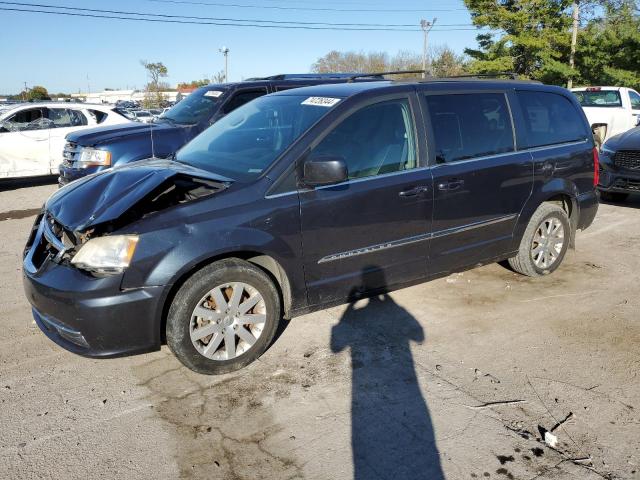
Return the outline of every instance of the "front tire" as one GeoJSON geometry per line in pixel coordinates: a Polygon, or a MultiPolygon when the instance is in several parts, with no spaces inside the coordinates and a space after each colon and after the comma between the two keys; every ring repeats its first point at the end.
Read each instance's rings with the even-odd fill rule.
{"type": "Polygon", "coordinates": [[[280,296],[273,282],[265,272],[253,265],[240,259],[231,258],[215,262],[194,273],[180,288],[174,298],[168,312],[166,331],[167,344],[176,357],[188,368],[201,374],[223,374],[242,368],[255,360],[268,348],[276,332],[281,316],[280,296]]]}
{"type": "Polygon", "coordinates": [[[558,268],[564,258],[570,242],[571,228],[567,213],[559,206],[549,203],[543,203],[532,216],[521,241],[518,253],[515,257],[508,259],[509,265],[517,272],[527,276],[535,277],[550,274],[558,268]]]}

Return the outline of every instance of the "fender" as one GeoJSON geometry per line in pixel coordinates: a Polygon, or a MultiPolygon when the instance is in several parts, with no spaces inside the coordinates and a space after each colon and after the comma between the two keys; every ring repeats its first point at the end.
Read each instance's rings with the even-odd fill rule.
{"type": "Polygon", "coordinates": [[[570,238],[570,247],[575,248],[575,234],[579,217],[579,206],[577,199],[579,193],[576,185],[572,182],[564,178],[552,178],[539,188],[534,187],[533,191],[525,203],[514,228],[512,250],[517,251],[528,224],[532,216],[539,206],[543,203],[559,197],[565,197],[570,201],[569,210],[569,214],[571,227],[570,238]]]}

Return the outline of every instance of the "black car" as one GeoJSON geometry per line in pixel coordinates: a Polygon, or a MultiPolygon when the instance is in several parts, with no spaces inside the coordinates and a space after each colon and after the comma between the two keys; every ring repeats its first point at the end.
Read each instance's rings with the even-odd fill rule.
{"type": "MultiPolygon", "coordinates": [[[[166,158],[215,122],[237,108],[254,99],[267,94],[303,86],[350,81],[355,74],[284,74],[232,83],[208,85],[197,89],[173,107],[152,122],[146,123],[139,122],[100,127],[71,133],[66,136],[67,141],[63,153],[63,162],[59,167],[59,184],[62,186],[76,179],[116,166],[151,157],[166,158]]],[[[366,77],[359,76],[355,81],[381,80],[383,77],[374,74],[366,77]]],[[[135,102],[122,102],[117,106],[122,109],[135,107],[135,102]]],[[[134,114],[129,112],[127,116],[132,120],[136,119],[134,114]]]]}
{"type": "Polygon", "coordinates": [[[579,230],[591,225],[599,205],[596,187],[598,160],[589,126],[576,99],[565,89],[518,81],[444,79],[427,81],[354,83],[308,87],[261,97],[228,114],[177,152],[174,160],[145,160],[109,170],[64,186],[47,201],[24,250],[24,287],[38,325],[49,338],[73,352],[92,357],[107,357],[158,350],[164,339],[180,361],[193,370],[208,374],[228,372],[252,362],[270,345],[279,321],[365,296],[421,282],[475,266],[507,259],[515,271],[531,276],[547,275],[557,269],[579,230]]]}
{"type": "Polygon", "coordinates": [[[598,187],[604,200],[622,202],[632,193],[640,193],[640,126],[608,139],[600,150],[600,175],[598,187]]]}

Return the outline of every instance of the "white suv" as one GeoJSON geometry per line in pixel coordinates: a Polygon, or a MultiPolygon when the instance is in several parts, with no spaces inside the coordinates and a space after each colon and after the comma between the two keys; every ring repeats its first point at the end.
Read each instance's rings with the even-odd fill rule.
{"type": "Polygon", "coordinates": [[[45,103],[22,103],[0,110],[0,178],[11,178],[57,174],[58,166],[62,161],[62,155],[66,134],[79,130],[92,128],[99,126],[126,123],[130,121],[110,105],[98,105],[49,102],[45,103]]]}

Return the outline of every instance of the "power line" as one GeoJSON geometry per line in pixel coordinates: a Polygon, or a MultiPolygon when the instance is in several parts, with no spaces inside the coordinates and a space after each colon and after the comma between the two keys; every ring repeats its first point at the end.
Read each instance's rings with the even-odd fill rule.
{"type": "MultiPolygon", "coordinates": [[[[315,30],[350,31],[386,31],[409,32],[419,32],[419,29],[394,28],[384,28],[380,27],[362,28],[298,25],[294,22],[290,25],[278,25],[249,23],[215,22],[211,21],[201,22],[185,20],[180,20],[149,18],[127,17],[123,16],[82,13],[64,12],[34,9],[0,7],[0,11],[8,11],[66,16],[89,18],[124,20],[143,22],[183,24],[196,25],[211,25],[220,26],[243,27],[280,29],[315,30]]],[[[450,31],[477,30],[477,28],[447,28],[443,29],[437,29],[437,31],[450,31]]],[[[0,4],[6,4],[9,2],[0,2],[0,4]]]]}
{"type": "MultiPolygon", "coordinates": [[[[415,27],[415,24],[393,24],[371,23],[343,23],[321,22],[291,21],[286,21],[251,19],[229,18],[218,17],[194,16],[163,14],[127,11],[96,9],[45,4],[39,4],[19,2],[0,1],[0,4],[11,5],[15,5],[25,7],[40,7],[50,9],[54,9],[72,11],[80,11],[96,13],[126,15],[165,18],[171,18],[195,20],[206,20],[230,22],[278,24],[317,25],[336,26],[367,27],[415,27]]],[[[468,23],[466,24],[441,24],[444,26],[453,26],[457,27],[464,26],[474,26],[468,23]]]]}
{"type": "Polygon", "coordinates": [[[450,11],[466,11],[466,8],[440,9],[435,9],[431,8],[427,9],[373,9],[369,8],[357,9],[332,8],[326,7],[302,7],[288,6],[258,5],[209,2],[194,0],[144,0],[150,2],[176,4],[184,4],[229,7],[238,8],[261,9],[291,10],[310,11],[352,12],[373,12],[396,13],[407,13],[430,12],[437,11],[441,12],[450,11]]]}

